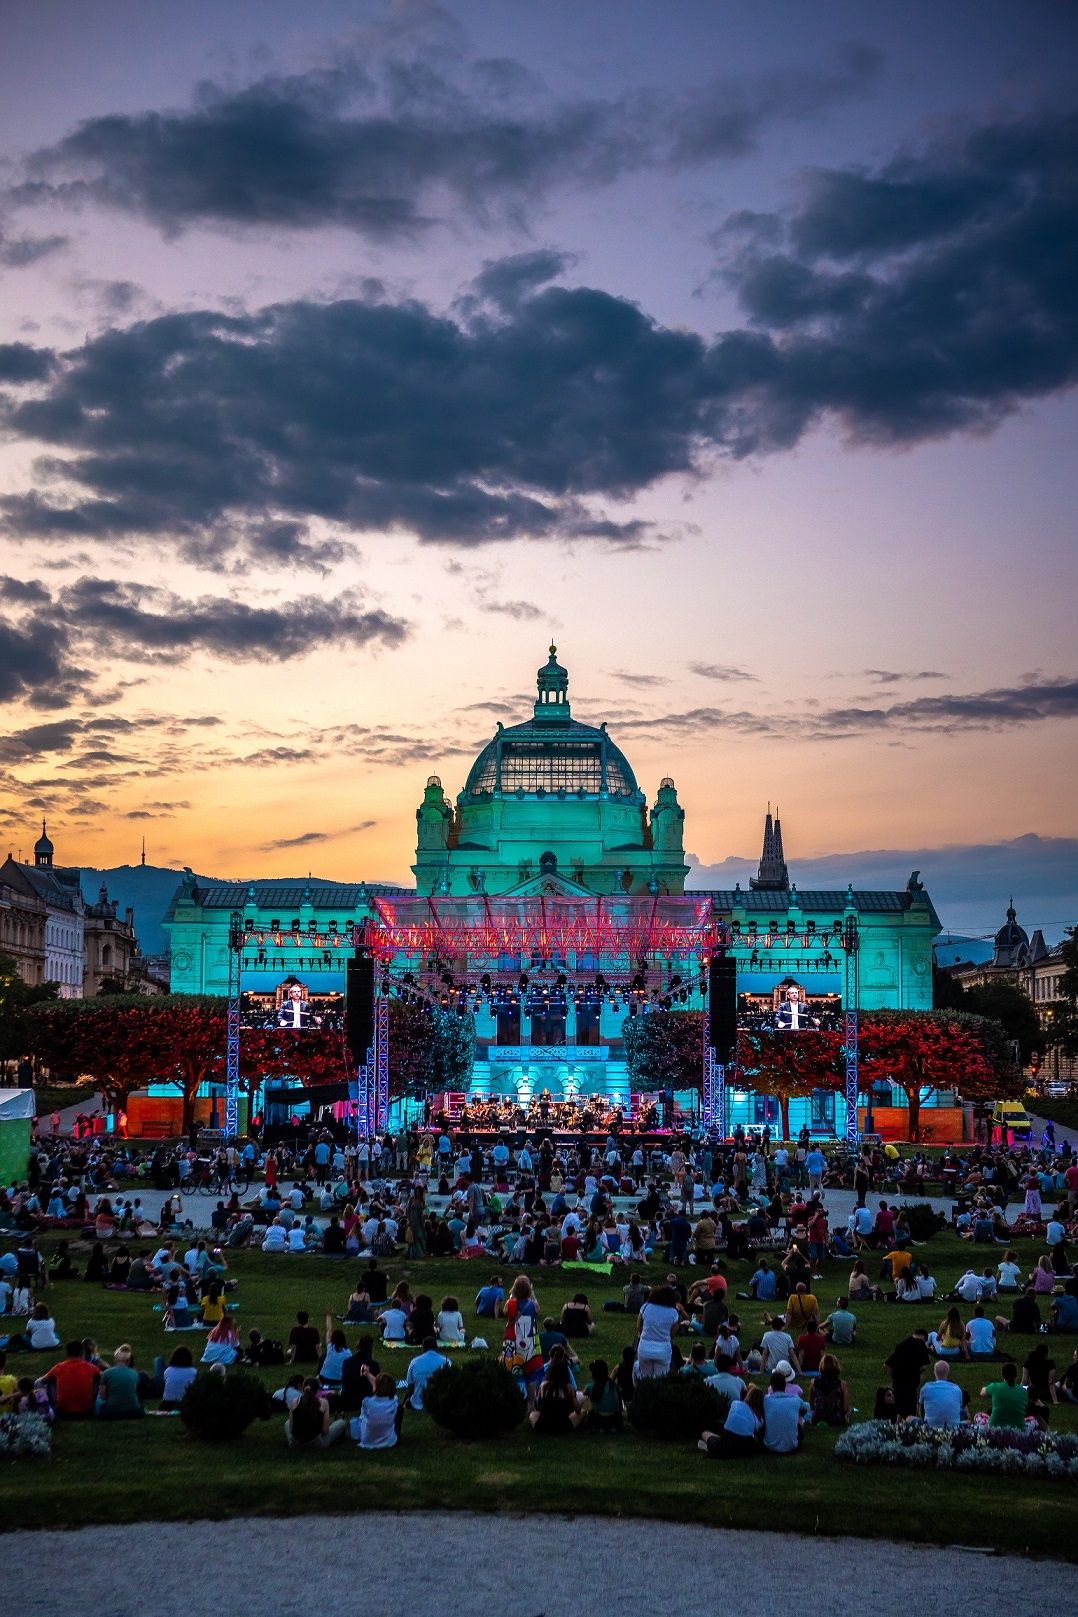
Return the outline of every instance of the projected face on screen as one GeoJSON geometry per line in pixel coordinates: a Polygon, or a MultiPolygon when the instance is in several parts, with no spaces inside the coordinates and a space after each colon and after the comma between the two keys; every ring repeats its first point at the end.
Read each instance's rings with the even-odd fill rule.
{"type": "Polygon", "coordinates": [[[303,989],[299,984],[291,984],[283,995],[277,1018],[278,1027],[293,1030],[304,1030],[311,1026],[310,1010],[305,1000],[303,989]]]}
{"type": "Polygon", "coordinates": [[[799,1031],[810,1027],[808,1008],[799,989],[794,985],[787,989],[785,997],[780,1003],[775,1015],[775,1027],[787,1031],[799,1031]]]}

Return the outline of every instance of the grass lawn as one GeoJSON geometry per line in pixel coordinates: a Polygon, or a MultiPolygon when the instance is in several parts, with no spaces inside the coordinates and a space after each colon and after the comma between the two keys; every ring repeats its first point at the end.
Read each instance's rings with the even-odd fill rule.
{"type": "MultiPolygon", "coordinates": [[[[57,1428],[51,1462],[19,1461],[3,1469],[4,1529],[375,1508],[585,1512],[803,1532],[840,1533],[981,1546],[1077,1559],[1074,1486],[847,1465],[832,1459],[836,1431],[812,1428],[800,1456],[717,1463],[707,1461],[691,1445],[635,1435],[538,1438],[525,1428],[502,1440],[470,1444],[455,1440],[424,1416],[408,1413],[400,1446],[387,1452],[362,1453],[347,1440],[325,1454],[295,1454],[285,1448],[282,1418],[257,1424],[235,1445],[210,1445],[191,1438],[177,1418],[118,1424],[71,1424],[57,1428]]],[[[350,1261],[241,1252],[233,1257],[239,1325],[285,1341],[298,1307],[320,1323],[327,1307],[342,1312],[357,1265],[350,1261]]],[[[120,1341],[130,1342],[142,1367],[181,1341],[197,1347],[199,1334],[165,1335],[148,1298],[86,1286],[81,1280],[53,1287],[49,1295],[61,1337],[91,1335],[107,1357],[120,1341]]],[[[936,1326],[945,1309],[880,1304],[859,1305],[858,1343],[841,1356],[859,1419],[871,1416],[876,1387],[888,1379],[880,1361],[917,1320],[936,1326]]],[[[628,1316],[601,1313],[603,1300],[618,1296],[625,1278],[534,1271],[541,1312],[556,1314],[573,1291],[586,1291],[599,1326],[590,1343],[577,1343],[583,1360],[602,1355],[614,1364],[634,1331],[628,1316]]],[[[459,1296],[468,1326],[495,1348],[500,1332],[491,1321],[474,1322],[472,1300],[492,1265],[444,1261],[415,1264],[391,1260],[384,1265],[394,1283],[404,1276],[438,1303],[447,1292],[459,1296]]],[[[971,1249],[949,1234],[918,1249],[946,1290],[964,1269],[971,1249]]],[[[830,1263],[815,1289],[826,1310],[843,1289],[850,1263],[830,1263]]],[[[991,1365],[958,1366],[955,1377],[975,1393],[992,1375],[991,1365]]],[[[759,1334],[760,1305],[740,1302],[743,1347],[759,1334]]],[[[382,1352],[382,1366],[403,1377],[412,1350],[382,1352]]],[[[19,1355],[8,1362],[13,1370],[40,1373],[52,1358],[19,1355]]],[[[1078,1406],[1054,1411],[1054,1430],[1078,1430],[1078,1406]]],[[[728,1266],[734,1290],[747,1280],[750,1264],[728,1266]]],[[[282,1385],[288,1370],[262,1371],[268,1385],[282,1385]]],[[[1039,1248],[1025,1241],[1019,1254],[1032,1266],[1039,1248]]],[[[1053,1354],[1062,1365],[1072,1348],[1060,1339],[1053,1354]]],[[[1015,1338],[1022,1358],[1036,1339],[1015,1338]]]]}

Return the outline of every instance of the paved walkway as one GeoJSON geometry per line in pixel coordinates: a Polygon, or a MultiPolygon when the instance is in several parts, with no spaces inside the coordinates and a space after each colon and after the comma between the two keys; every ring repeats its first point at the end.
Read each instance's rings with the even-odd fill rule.
{"type": "Polygon", "coordinates": [[[805,1538],[643,1521],[426,1513],[219,1521],[165,1524],[12,1534],[3,1539],[5,1604],[22,1617],[70,1617],[73,1610],[105,1617],[215,1617],[311,1617],[311,1613],[349,1614],[361,1609],[386,1617],[444,1617],[453,1609],[477,1617],[589,1617],[635,1617],[654,1608],[683,1617],[758,1617],[776,1580],[814,1592],[809,1605],[833,1604],[883,1617],[908,1617],[909,1611],[945,1608],[949,1617],[984,1617],[1027,1608],[1034,1587],[1038,1609],[1061,1612],[1074,1603],[1075,1567],[1058,1561],[1028,1564],[1020,1559],[859,1539],[805,1538]],[[218,1570],[200,1577],[195,1564],[218,1570]]]}

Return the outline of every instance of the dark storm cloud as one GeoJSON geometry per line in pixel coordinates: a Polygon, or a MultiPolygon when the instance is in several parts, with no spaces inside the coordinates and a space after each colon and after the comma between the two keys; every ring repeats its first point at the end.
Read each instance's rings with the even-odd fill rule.
{"type": "Polygon", "coordinates": [[[0,263],[3,267],[16,269],[31,266],[63,249],[68,243],[68,237],[61,235],[9,237],[0,230],[0,263]]]}
{"type": "Polygon", "coordinates": [[[834,68],[711,80],[677,97],[641,89],[613,98],[556,102],[525,70],[510,62],[486,62],[476,72],[451,74],[445,61],[393,50],[379,59],[341,56],[333,66],[287,76],[272,74],[241,88],[202,83],[187,109],[111,114],[88,119],[55,144],[32,154],[13,201],[106,205],[148,219],[168,234],[204,224],[244,229],[344,227],[376,240],[411,235],[465,210],[473,222],[522,218],[522,210],[557,188],[609,184],[622,174],[656,167],[685,168],[750,152],[766,128],[781,120],[800,120],[864,92],[879,72],[880,58],[869,49],[845,49],[834,68]]]}
{"type": "MultiPolygon", "coordinates": [[[[78,664],[81,657],[176,665],[201,652],[222,661],[268,660],[282,663],[330,646],[393,648],[407,638],[408,625],[383,610],[367,607],[359,590],[345,590],[329,601],[316,596],[294,596],[283,605],[254,603],[230,597],[183,598],[163,588],[84,576],[51,594],[41,586],[0,578],[0,598],[10,610],[0,617],[0,702],[21,698],[39,706],[65,705],[95,692],[96,676],[78,664]]],[[[106,732],[145,727],[149,722],[108,715],[89,718],[81,728],[106,732]]],[[[28,733],[31,751],[41,750],[41,738],[52,732],[71,735],[71,719],[62,726],[43,725],[28,733]]],[[[189,721],[200,728],[220,722],[208,714],[189,721]]],[[[17,738],[7,738],[6,747],[18,746],[17,738]]]]}
{"type": "Polygon", "coordinates": [[[822,171],[807,176],[805,202],[790,218],[738,216],[721,238],[728,255],[724,275],[768,346],[751,352],[767,399],[757,421],[757,447],[793,442],[820,413],[835,412],[856,439],[898,444],[991,425],[1023,401],[1073,385],[1078,373],[1078,308],[1072,291],[1078,274],[1078,117],[1044,116],[978,129],[870,172],[822,171]]]}
{"type": "Polygon", "coordinates": [[[757,456],[791,448],[813,424],[833,417],[852,439],[892,445],[988,427],[1024,402],[1073,385],[1078,376],[1078,122],[1048,118],[979,132],[875,176],[813,176],[804,208],[790,221],[739,217],[725,272],[750,314],[751,325],[707,339],[661,326],[630,301],[593,289],[546,284],[563,260],[543,250],[487,266],[451,316],[410,301],[289,302],[252,313],[179,312],[110,330],[59,356],[15,344],[1,350],[19,381],[39,384],[2,399],[0,421],[12,435],[44,445],[32,488],[0,499],[0,514],[11,536],[63,541],[170,537],[198,566],[333,566],[344,552],[339,530],[404,530],[428,541],[464,546],[520,537],[586,539],[625,549],[663,538],[644,521],[611,518],[599,502],[632,497],[668,476],[697,474],[712,455],[757,456]],[[926,193],[887,234],[873,186],[926,193]],[[859,225],[833,205],[834,188],[848,178],[869,189],[859,225]],[[966,186],[970,201],[949,220],[934,200],[966,186]],[[768,245],[785,231],[786,252],[768,245]]]}
{"type": "Polygon", "coordinates": [[[407,633],[404,623],[379,610],[363,610],[357,591],[345,591],[333,602],[316,597],[295,597],[283,606],[259,606],[229,597],[202,597],[187,601],[163,589],[108,580],[83,578],[57,592],[57,603],[72,632],[100,644],[112,643],[127,659],[180,663],[196,652],[207,652],[224,660],[241,661],[260,656],[278,662],[291,660],[327,643],[360,646],[376,643],[392,646],[400,643],[407,633]]]}
{"type": "Polygon", "coordinates": [[[0,383],[15,385],[36,383],[46,379],[52,366],[52,356],[47,352],[22,342],[0,343],[0,383]]]}
{"type": "Polygon", "coordinates": [[[807,705],[800,711],[788,706],[779,713],[704,707],[657,715],[628,717],[619,723],[619,731],[643,733],[656,730],[686,739],[696,739],[716,731],[780,738],[795,735],[802,739],[835,740],[932,732],[947,733],[1001,730],[1078,717],[1078,679],[1059,678],[1029,680],[1024,684],[977,693],[920,697],[886,706],[856,706],[823,708],[807,705]]]}

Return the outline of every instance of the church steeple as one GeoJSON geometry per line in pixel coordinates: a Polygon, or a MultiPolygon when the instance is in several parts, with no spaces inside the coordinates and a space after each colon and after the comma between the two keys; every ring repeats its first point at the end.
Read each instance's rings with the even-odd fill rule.
{"type": "Polygon", "coordinates": [[[34,845],[34,863],[39,868],[49,868],[53,865],[54,846],[47,833],[46,823],[43,818],[41,836],[34,845]]]}
{"type": "Polygon", "coordinates": [[[750,888],[754,890],[773,891],[790,891],[790,882],[783,850],[781,823],[777,813],[773,819],[769,802],[765,820],[762,850],[757,877],[750,879],[750,888]]]}

